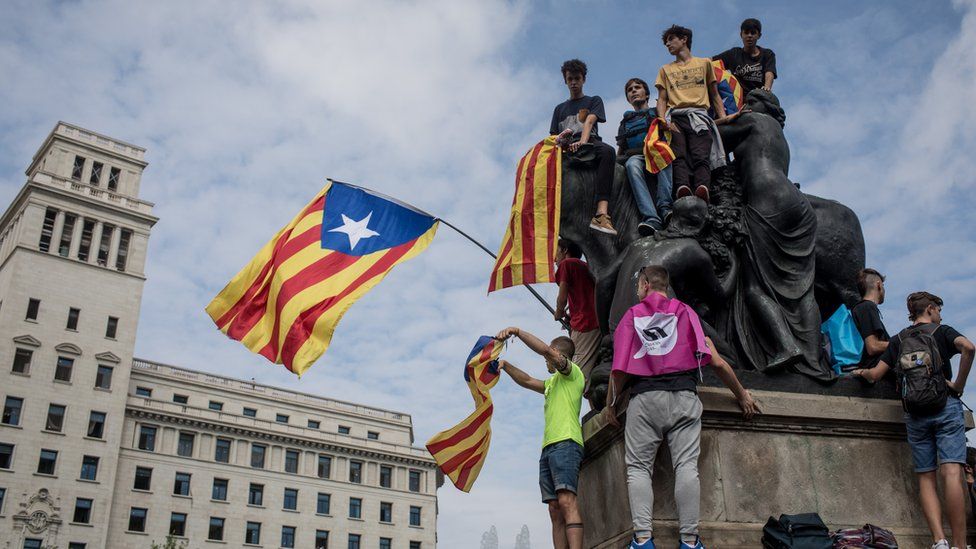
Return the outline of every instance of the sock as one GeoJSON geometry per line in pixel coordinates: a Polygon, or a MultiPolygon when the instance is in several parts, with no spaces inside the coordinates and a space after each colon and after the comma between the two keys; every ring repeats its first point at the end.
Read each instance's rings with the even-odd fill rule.
{"type": "Polygon", "coordinates": [[[698,536],[693,534],[681,534],[680,539],[681,537],[681,542],[685,544],[693,547],[697,544],[698,540],[698,536]]]}

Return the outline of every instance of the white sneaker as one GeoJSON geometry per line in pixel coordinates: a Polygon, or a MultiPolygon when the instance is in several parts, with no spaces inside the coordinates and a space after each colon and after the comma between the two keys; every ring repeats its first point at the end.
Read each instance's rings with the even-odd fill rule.
{"type": "Polygon", "coordinates": [[[942,539],[937,542],[931,546],[931,549],[950,549],[950,547],[949,543],[946,539],[942,539]]]}

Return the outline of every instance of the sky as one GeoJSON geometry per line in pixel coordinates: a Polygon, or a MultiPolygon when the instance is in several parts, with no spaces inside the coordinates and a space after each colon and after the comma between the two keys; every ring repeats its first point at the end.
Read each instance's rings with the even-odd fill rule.
{"type": "MultiPolygon", "coordinates": [[[[842,201],[860,215],[870,265],[888,275],[884,320],[892,334],[907,324],[903,298],[913,290],[928,289],[945,299],[944,322],[976,336],[976,232],[971,228],[976,174],[976,2],[848,1],[802,2],[693,0],[663,11],[661,2],[468,2],[165,2],[12,0],[0,8],[0,204],[9,204],[23,184],[29,159],[59,119],[147,148],[140,198],[154,202],[158,221],[151,238],[135,356],[411,413],[418,445],[469,414],[472,402],[460,376],[464,359],[477,337],[514,324],[549,339],[558,333],[550,317],[522,288],[485,295],[492,259],[443,225],[427,252],[400,266],[345,314],[327,354],[300,380],[222,336],[203,311],[206,304],[276,231],[290,220],[330,177],[375,189],[449,220],[495,250],[503,237],[518,157],[546,134],[553,106],[568,97],[558,69],[563,60],[578,57],[590,65],[585,91],[605,98],[608,122],[600,132],[612,136],[624,111],[623,84],[633,75],[651,81],[667,58],[659,33],[674,22],[694,29],[693,53],[706,57],[738,44],[738,24],[745,17],[759,17],[765,29],[760,43],[777,53],[779,76],[774,87],[787,113],[786,133],[792,152],[791,178],[807,192],[842,201]]],[[[549,530],[546,508],[538,502],[537,465],[542,429],[542,398],[504,379],[493,392],[496,404],[491,452],[472,493],[463,495],[447,483],[439,492],[438,534],[441,547],[475,547],[493,524],[505,548],[527,523],[536,546],[544,546],[549,530]]],[[[543,362],[515,342],[504,356],[539,378],[546,375],[543,362]]],[[[552,301],[554,288],[539,288],[552,301]]]]}

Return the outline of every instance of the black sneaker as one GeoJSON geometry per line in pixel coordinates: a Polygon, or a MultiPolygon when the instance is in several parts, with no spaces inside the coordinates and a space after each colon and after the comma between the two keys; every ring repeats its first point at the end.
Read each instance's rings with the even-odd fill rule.
{"type": "Polygon", "coordinates": [[[637,228],[638,232],[641,237],[646,237],[653,236],[657,230],[652,224],[646,221],[640,222],[637,228]]]}

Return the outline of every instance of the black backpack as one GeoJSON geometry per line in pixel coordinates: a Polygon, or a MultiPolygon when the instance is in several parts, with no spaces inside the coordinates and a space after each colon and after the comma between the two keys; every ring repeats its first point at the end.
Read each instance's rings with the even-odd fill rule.
{"type": "Polygon", "coordinates": [[[763,530],[762,545],[763,549],[832,549],[833,543],[828,529],[817,513],[809,513],[805,514],[791,515],[782,514],[778,520],[770,516],[763,530]]]}
{"type": "Polygon", "coordinates": [[[942,371],[942,362],[934,334],[938,327],[938,324],[926,323],[909,327],[899,332],[900,350],[895,369],[905,411],[915,416],[928,416],[941,412],[946,403],[949,392],[946,379],[942,371]]]}

